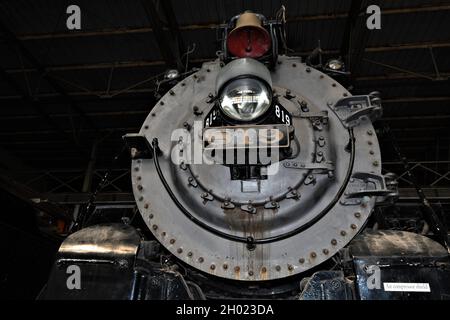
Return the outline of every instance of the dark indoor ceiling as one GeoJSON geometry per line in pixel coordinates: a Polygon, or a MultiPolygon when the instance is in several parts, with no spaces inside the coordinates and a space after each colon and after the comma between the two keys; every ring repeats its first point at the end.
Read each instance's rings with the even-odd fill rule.
{"type": "MultiPolygon", "coordinates": [[[[355,94],[381,91],[384,110],[383,119],[391,128],[404,155],[417,166],[420,181],[428,186],[448,188],[450,181],[448,176],[450,151],[450,2],[409,0],[383,1],[322,0],[318,1],[240,1],[206,0],[154,1],[148,0],[76,1],[81,10],[81,30],[69,31],[66,27],[66,8],[74,1],[41,0],[37,1],[1,0],[0,5],[0,154],[2,170],[37,192],[77,192],[82,190],[84,172],[89,162],[92,146],[96,141],[94,187],[122,145],[121,135],[130,132],[137,132],[154,104],[158,78],[180,58],[186,68],[198,67],[201,63],[215,58],[218,47],[216,27],[238,13],[249,9],[273,18],[282,4],[286,7],[287,41],[291,54],[305,57],[320,44],[325,57],[338,57],[347,43],[352,75],[350,91],[355,94]],[[365,26],[365,8],[371,4],[380,5],[382,12],[382,29],[368,32],[365,26]]],[[[114,183],[108,186],[110,192],[129,192],[128,163],[124,161],[115,166],[114,183]]],[[[387,136],[380,134],[385,169],[403,173],[387,136]]],[[[401,184],[407,186],[409,181],[403,180],[401,184]]]]}

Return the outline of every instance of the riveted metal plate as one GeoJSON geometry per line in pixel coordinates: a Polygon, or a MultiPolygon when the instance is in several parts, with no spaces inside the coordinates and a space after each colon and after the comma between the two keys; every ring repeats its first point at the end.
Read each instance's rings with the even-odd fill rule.
{"type": "MultiPolygon", "coordinates": [[[[187,152],[189,143],[183,138],[181,150],[178,137],[172,137],[173,130],[183,127],[183,123],[203,119],[192,112],[195,105],[197,113],[207,114],[212,106],[206,102],[209,93],[214,92],[215,78],[220,67],[218,61],[205,64],[196,74],[184,80],[185,86],[178,85],[173,88],[174,95],[167,94],[162,99],[164,106],[158,103],[145,121],[141,133],[150,141],[157,137],[162,154],[158,158],[166,179],[179,200],[195,217],[215,230],[237,237],[254,241],[250,247],[247,243],[222,237],[198,225],[182,213],[169,197],[158,176],[151,159],[134,160],[132,164],[132,179],[134,192],[140,212],[153,234],[172,254],[193,267],[213,275],[225,278],[246,281],[271,280],[290,276],[310,269],[331,257],[354,237],[367,219],[375,202],[375,196],[365,195],[353,204],[342,205],[352,173],[361,172],[381,175],[381,167],[372,164],[381,161],[377,138],[366,133],[373,128],[369,117],[358,118],[359,124],[350,129],[346,127],[331,108],[348,92],[332,79],[312,68],[309,73],[299,59],[280,56],[281,64],[271,73],[274,90],[284,94],[288,88],[294,98],[279,96],[280,102],[290,113],[301,112],[302,116],[292,118],[295,129],[292,157],[274,165],[279,165],[278,172],[260,181],[259,191],[242,193],[241,181],[231,181],[229,168],[223,165],[189,164],[184,170],[171,162],[172,153],[187,152]],[[293,170],[283,165],[284,161],[308,164],[315,163],[326,169],[332,163],[332,174],[323,174],[311,168],[293,170]],[[195,188],[187,182],[189,177],[194,177],[197,184],[195,188]],[[309,108],[302,108],[296,100],[304,101],[309,108]],[[315,161],[318,151],[322,152],[320,163],[315,161]],[[305,183],[311,174],[315,183],[305,183]],[[201,195],[206,191],[209,195],[207,202],[201,195]],[[349,141],[354,144],[349,150],[349,141]],[[360,214],[355,217],[356,209],[360,214]],[[274,202],[278,205],[267,205],[274,202]]],[[[194,138],[196,132],[194,128],[188,132],[194,138]]]]}

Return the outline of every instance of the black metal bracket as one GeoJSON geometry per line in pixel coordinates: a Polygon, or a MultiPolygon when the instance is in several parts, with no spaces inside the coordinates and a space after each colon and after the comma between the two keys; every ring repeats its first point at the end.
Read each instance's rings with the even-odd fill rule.
{"type": "Polygon", "coordinates": [[[346,198],[341,204],[350,205],[361,204],[361,199],[365,196],[373,196],[377,197],[377,202],[386,202],[390,199],[398,198],[398,189],[397,187],[396,176],[392,174],[382,175],[363,172],[356,172],[351,176],[347,191],[345,192],[346,198]]]}
{"type": "Polygon", "coordinates": [[[347,97],[339,100],[332,108],[343,124],[347,128],[352,128],[360,124],[360,123],[364,118],[369,119],[373,122],[374,121],[381,117],[382,113],[381,100],[378,92],[373,92],[368,95],[362,95],[347,97]]]}
{"type": "Polygon", "coordinates": [[[135,133],[131,133],[125,135],[122,137],[130,151],[132,159],[152,159],[154,155],[152,146],[145,136],[135,133]]]}

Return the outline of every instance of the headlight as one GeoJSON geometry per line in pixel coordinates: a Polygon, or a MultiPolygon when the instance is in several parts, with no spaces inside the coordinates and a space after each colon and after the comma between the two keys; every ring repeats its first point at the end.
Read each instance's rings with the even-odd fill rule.
{"type": "Polygon", "coordinates": [[[240,78],[232,81],[221,90],[220,101],[220,106],[225,115],[226,115],[232,119],[240,121],[251,121],[261,116],[267,111],[271,104],[272,96],[271,91],[262,81],[252,78],[240,78]]]}

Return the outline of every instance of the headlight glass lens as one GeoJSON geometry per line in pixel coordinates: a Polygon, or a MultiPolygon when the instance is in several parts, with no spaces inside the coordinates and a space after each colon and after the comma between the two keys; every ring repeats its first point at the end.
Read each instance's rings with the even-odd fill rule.
{"type": "Polygon", "coordinates": [[[232,81],[223,88],[220,98],[220,104],[221,108],[226,115],[234,120],[245,121],[253,120],[265,113],[270,106],[272,97],[271,92],[263,82],[259,80],[251,78],[243,78],[232,81]]]}

